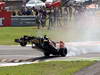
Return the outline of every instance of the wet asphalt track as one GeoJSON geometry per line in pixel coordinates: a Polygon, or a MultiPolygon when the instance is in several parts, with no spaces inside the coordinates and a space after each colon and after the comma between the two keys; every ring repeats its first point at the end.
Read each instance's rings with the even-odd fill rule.
{"type": "Polygon", "coordinates": [[[44,61],[48,60],[46,61],[53,60],[74,60],[72,59],[76,60],[74,59],[78,60],[83,59],[88,59],[86,60],[91,59],[96,59],[98,58],[99,60],[100,56],[100,42],[76,42],[78,43],[74,42],[76,43],[72,42],[74,43],[66,43],[66,46],[68,50],[68,53],[66,57],[56,57],[52,56],[48,58],[45,58],[43,54],[44,53],[38,50],[40,49],[32,49],[31,46],[24,47],[18,46],[12,45],[14,46],[8,46],[0,45],[0,62],[14,62],[29,61],[44,61]]]}
{"type": "MultiPolygon", "coordinates": [[[[43,53],[41,52],[37,49],[32,49],[31,46],[24,47],[18,46],[5,46],[1,45],[0,48],[0,66],[15,66],[25,64],[35,63],[36,61],[36,63],[39,62],[49,61],[54,60],[52,61],[59,60],[64,60],[62,61],[66,60],[68,61],[72,60],[70,61],[77,60],[88,60],[88,62],[90,58],[90,60],[92,59],[96,59],[96,61],[98,57],[99,60],[100,61],[100,42],[85,42],[81,43],[79,42],[77,43],[66,43],[66,47],[68,48],[68,55],[65,57],[56,57],[52,56],[48,58],[44,57],[43,58],[43,53]],[[19,63],[20,62],[22,63],[19,63]]],[[[98,75],[100,74],[100,70],[99,68],[100,62],[99,62],[98,63],[91,66],[80,71],[74,74],[77,75],[98,75]]]]}
{"type": "Polygon", "coordinates": [[[15,45],[11,46],[7,46],[1,45],[0,48],[0,56],[1,60],[3,58],[30,58],[40,56],[42,56],[42,52],[40,52],[40,51],[36,49],[32,49],[31,46],[24,47],[18,46],[13,46],[15,45]]]}

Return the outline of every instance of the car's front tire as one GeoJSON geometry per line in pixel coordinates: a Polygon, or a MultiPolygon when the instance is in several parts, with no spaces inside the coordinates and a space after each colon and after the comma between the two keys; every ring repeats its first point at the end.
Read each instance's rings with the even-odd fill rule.
{"type": "Polygon", "coordinates": [[[27,42],[20,42],[20,45],[24,47],[25,46],[27,45],[27,42]]]}

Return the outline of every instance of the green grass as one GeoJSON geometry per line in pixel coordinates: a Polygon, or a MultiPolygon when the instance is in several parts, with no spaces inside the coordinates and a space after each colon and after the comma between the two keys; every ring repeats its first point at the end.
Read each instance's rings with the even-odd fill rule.
{"type": "MultiPolygon", "coordinates": [[[[61,38],[63,37],[61,36],[63,32],[61,31],[63,30],[48,30],[44,28],[40,29],[38,29],[34,27],[0,27],[0,45],[11,45],[16,44],[14,41],[14,39],[22,37],[24,35],[38,36],[42,36],[45,35],[45,34],[49,36],[49,38],[54,40],[58,41],[65,38],[61,38]]],[[[64,35],[65,37],[65,34],[64,35]]]]}
{"type": "Polygon", "coordinates": [[[29,35],[36,36],[36,35],[40,36],[47,33],[47,30],[45,29],[39,29],[32,27],[0,27],[0,44],[5,45],[11,45],[16,44],[14,41],[15,38],[18,38],[23,36],[24,35],[29,35]]]}
{"type": "Polygon", "coordinates": [[[0,70],[0,75],[73,75],[73,74],[81,69],[87,67],[85,66],[89,66],[93,64],[95,62],[89,61],[54,61],[50,62],[46,62],[38,63],[27,65],[18,66],[12,67],[1,67],[0,70]]]}

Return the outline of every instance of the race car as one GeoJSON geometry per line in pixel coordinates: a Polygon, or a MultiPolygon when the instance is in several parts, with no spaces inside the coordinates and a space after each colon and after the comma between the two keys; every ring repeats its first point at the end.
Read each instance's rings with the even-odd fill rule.
{"type": "Polygon", "coordinates": [[[61,56],[65,57],[67,54],[67,47],[66,49],[65,45],[63,41],[55,42],[51,40],[45,35],[44,37],[40,37],[28,36],[24,36],[18,39],[15,39],[15,42],[20,43],[20,45],[24,47],[29,43],[33,44],[32,45],[32,47],[33,49],[35,44],[35,47],[40,48],[40,49],[44,54],[46,57],[50,56],[51,54],[55,56],[61,56]]]}

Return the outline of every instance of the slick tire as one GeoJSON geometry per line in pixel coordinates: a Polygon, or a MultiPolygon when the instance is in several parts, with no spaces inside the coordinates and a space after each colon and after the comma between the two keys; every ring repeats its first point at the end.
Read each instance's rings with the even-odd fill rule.
{"type": "Polygon", "coordinates": [[[67,48],[60,48],[59,53],[62,57],[65,57],[67,54],[67,48]]]}
{"type": "Polygon", "coordinates": [[[27,45],[27,42],[20,42],[20,45],[24,47],[27,45]]]}
{"type": "Polygon", "coordinates": [[[50,53],[48,52],[44,52],[44,56],[47,57],[51,56],[50,55],[50,53]]]}

